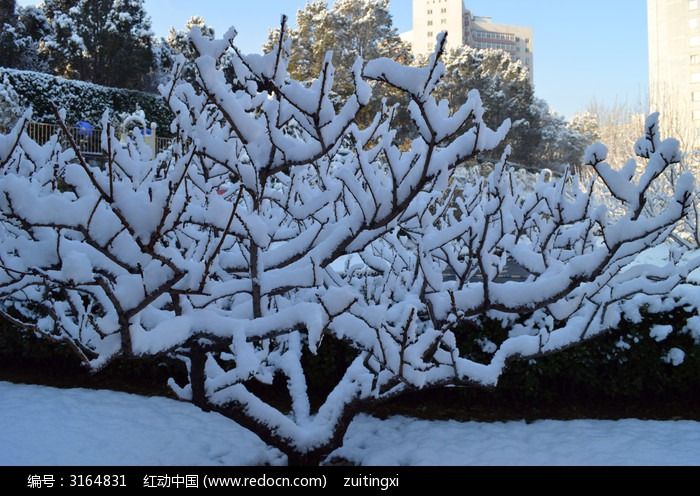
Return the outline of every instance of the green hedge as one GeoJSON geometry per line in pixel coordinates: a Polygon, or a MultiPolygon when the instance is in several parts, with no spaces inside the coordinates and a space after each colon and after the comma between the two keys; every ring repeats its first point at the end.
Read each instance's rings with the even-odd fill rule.
{"type": "Polygon", "coordinates": [[[105,110],[111,109],[115,112],[133,112],[137,106],[144,110],[148,120],[158,123],[159,135],[168,135],[173,115],[160,96],[136,91],[101,86],[81,81],[68,80],[43,73],[0,68],[0,82],[5,75],[16,92],[22,99],[33,107],[33,119],[42,122],[55,122],[55,117],[52,108],[52,103],[66,110],[69,122],[86,121],[98,125],[105,110]]]}
{"type": "MultiPolygon", "coordinates": [[[[513,360],[496,390],[487,390],[477,387],[448,388],[410,393],[386,405],[378,407],[373,413],[381,416],[400,414],[429,418],[498,420],[540,418],[671,418],[676,417],[700,419],[700,349],[691,335],[682,331],[690,315],[680,311],[670,314],[649,316],[642,324],[626,324],[622,330],[604,335],[567,351],[533,360],[513,360]],[[662,342],[658,342],[650,336],[650,329],[657,324],[671,325],[677,330],[662,342]],[[686,351],[685,363],[677,367],[667,363],[662,359],[672,347],[686,351]],[[621,345],[621,340],[633,346],[621,345]]],[[[99,387],[148,394],[169,394],[166,384],[167,377],[174,377],[183,384],[185,371],[181,363],[159,357],[119,360],[97,375],[92,375],[82,367],[70,348],[17,330],[6,324],[0,327],[0,380],[5,380],[71,387],[99,387]]],[[[309,390],[312,404],[317,406],[332,389],[353,358],[355,352],[342,342],[326,338],[318,356],[305,355],[303,364],[308,373],[309,390]]],[[[284,380],[279,379],[271,388],[250,385],[268,401],[282,408],[289,403],[284,380]]],[[[495,339],[506,334],[496,323],[488,322],[481,326],[465,326],[458,331],[476,339],[485,336],[495,339]]],[[[479,345],[463,347],[462,352],[474,359],[486,361],[488,356],[481,353],[479,345]]]]}
{"type": "Polygon", "coordinates": [[[107,389],[145,395],[174,396],[167,384],[167,380],[171,377],[184,384],[186,378],[186,370],[181,362],[163,357],[133,358],[124,358],[116,360],[105,369],[97,373],[93,373],[84,365],[70,346],[14,327],[5,321],[0,320],[0,381],[34,384],[65,388],[84,388],[107,389]]]}
{"type": "MultiPolygon", "coordinates": [[[[679,419],[700,420],[700,349],[692,336],[683,331],[689,315],[679,311],[671,314],[648,316],[642,324],[625,323],[623,329],[606,334],[574,348],[534,360],[517,359],[510,362],[496,389],[490,390],[474,386],[435,389],[410,393],[379,407],[374,413],[378,416],[405,415],[429,419],[494,421],[585,418],[608,419],[634,418],[645,419],[679,419]],[[673,326],[675,330],[667,340],[658,342],[650,336],[650,329],[657,324],[673,326]],[[686,354],[684,363],[676,367],[662,359],[672,347],[682,349],[686,354]]],[[[479,329],[464,327],[461,331],[491,336],[501,331],[498,325],[490,323],[479,329]]],[[[481,354],[476,344],[470,351],[462,350],[473,356],[481,354]]]]}
{"type": "MultiPolygon", "coordinates": [[[[530,404],[573,401],[594,397],[603,402],[628,401],[640,401],[653,398],[696,398],[700,406],[700,348],[691,333],[684,331],[689,318],[696,316],[680,309],[670,313],[646,315],[642,323],[636,324],[625,322],[621,328],[564,351],[535,359],[515,359],[511,361],[495,390],[485,390],[477,386],[462,388],[447,388],[456,391],[469,391],[467,396],[472,397],[475,391],[481,391],[484,395],[530,404]],[[656,325],[670,325],[674,330],[665,340],[658,342],[650,333],[656,325]],[[685,361],[676,367],[663,359],[675,348],[685,351],[685,361]]],[[[346,345],[330,340],[325,340],[318,357],[306,356],[304,366],[309,372],[310,391],[317,389],[328,394],[355,354],[346,345]]],[[[482,338],[499,343],[507,338],[507,331],[496,321],[487,321],[477,324],[467,323],[455,330],[461,353],[465,356],[480,363],[489,363],[491,356],[482,350],[482,338]]],[[[423,391],[411,396],[414,404],[432,404],[432,400],[418,399],[430,397],[429,393],[423,391]]]]}

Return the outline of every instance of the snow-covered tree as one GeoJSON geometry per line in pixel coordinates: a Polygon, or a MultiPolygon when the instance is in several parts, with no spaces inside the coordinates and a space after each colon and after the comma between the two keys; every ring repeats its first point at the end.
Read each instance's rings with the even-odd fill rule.
{"type": "Polygon", "coordinates": [[[48,72],[50,67],[47,58],[41,54],[41,41],[50,34],[50,25],[42,9],[34,6],[27,6],[18,8],[18,27],[25,40],[22,47],[22,62],[17,68],[42,72],[48,72]]]}
{"type": "Polygon", "coordinates": [[[5,317],[70,344],[96,369],[118,356],[171,354],[184,360],[190,377],[187,384],[170,383],[180,397],[233,419],[288,455],[290,463],[318,463],[340,443],[353,416],[367,406],[412,390],[451,384],[495,385],[510,359],[556,352],[611,329],[652,299],[666,294],[682,281],[684,273],[677,265],[627,267],[641,251],[664,241],[688,210],[694,180],[687,174],[679,178],[665,209],[653,216],[644,215],[649,188],[679,156],[677,142],[649,133],[637,143],[637,154],[645,159],[646,171],[633,182],[634,161],[618,173],[605,162],[605,147],[591,146],[584,161],[598,173],[587,183],[570,174],[559,180],[539,181],[528,195],[515,189],[507,153],[489,177],[464,186],[459,196],[449,185],[453,171],[471,157],[498,147],[510,129],[508,120],[493,130],[485,124],[481,98],[474,90],[458,109],[433,97],[444,75],[444,35],[425,67],[407,67],[387,58],[354,62],[351,71],[354,91],[341,103],[331,100],[335,71],[329,54],[309,86],[288,75],[290,46],[283,38],[268,55],[243,55],[234,47],[235,30],[214,41],[195,29],[190,37],[196,52],[197,85],[178,79],[160,89],[176,116],[173,127],[177,137],[171,149],[150,160],[138,141],[121,146],[105,118],[102,140],[106,167],[89,167],[76,145],[64,151],[57,137],[40,147],[17,127],[0,141],[0,299],[5,317]],[[370,82],[381,82],[407,94],[418,137],[407,147],[398,147],[391,124],[396,108],[384,107],[367,127],[355,121],[372,96],[370,82]],[[340,341],[354,353],[330,392],[311,404],[307,360],[340,341]],[[488,318],[499,319],[510,333],[490,337],[492,346],[478,356],[467,352],[474,337],[460,331],[463,322],[488,318]],[[612,217],[591,193],[600,184],[624,206],[625,215],[612,217]],[[263,386],[274,383],[287,385],[289,405],[266,401],[263,386]],[[503,282],[499,277],[513,260],[531,275],[523,282],[503,282]],[[220,64],[225,56],[240,85],[230,86],[220,64]]]}
{"type": "Polygon", "coordinates": [[[544,101],[537,99],[535,105],[539,113],[540,130],[542,138],[537,154],[540,166],[556,168],[561,168],[568,165],[579,168],[578,173],[585,176],[585,172],[591,172],[585,167],[581,167],[581,158],[588,147],[599,140],[599,133],[597,121],[593,115],[585,113],[576,116],[568,123],[564,117],[554,113],[544,101]]]}
{"type": "Polygon", "coordinates": [[[0,132],[7,132],[13,127],[23,114],[26,105],[16,92],[5,75],[0,81],[0,132]]]}
{"type": "MultiPolygon", "coordinates": [[[[327,52],[333,52],[333,64],[336,69],[333,91],[341,101],[354,93],[354,84],[351,69],[358,55],[366,60],[386,57],[407,65],[413,60],[410,45],[401,39],[391,16],[388,0],[338,0],[329,7],[327,0],[310,0],[296,15],[296,28],[284,28],[292,42],[289,66],[290,75],[300,81],[310,81],[316,78],[324,64],[327,52]]],[[[402,139],[406,139],[410,125],[410,117],[404,110],[408,103],[402,93],[383,84],[373,83],[373,98],[357,118],[360,123],[369,124],[374,114],[381,109],[383,98],[392,103],[400,103],[395,123],[402,139]]],[[[271,31],[263,49],[267,53],[274,50],[279,40],[279,29],[271,31]]]]}
{"type": "Polygon", "coordinates": [[[41,40],[40,49],[43,56],[49,59],[53,73],[68,78],[79,78],[81,74],[76,66],[87,49],[84,41],[77,31],[76,20],[68,13],[77,6],[78,0],[45,0],[42,7],[51,31],[41,40]]]}
{"type": "Polygon", "coordinates": [[[55,72],[62,76],[90,81],[101,85],[142,90],[153,65],[151,22],[145,11],[143,0],[45,0],[43,7],[53,32],[42,40],[42,50],[50,59],[55,72]]]}
{"type": "MultiPolygon", "coordinates": [[[[645,105],[641,102],[617,102],[608,106],[594,101],[589,104],[584,114],[585,120],[581,127],[592,130],[598,139],[606,143],[611,162],[623,164],[625,157],[625,151],[634,143],[636,134],[644,119],[642,112],[645,105]]],[[[662,129],[647,130],[659,134],[663,131],[671,133],[679,142],[682,163],[670,167],[651,189],[647,210],[650,215],[664,207],[668,200],[668,195],[678,177],[685,172],[692,173],[696,178],[700,170],[700,153],[694,148],[695,136],[694,130],[686,125],[688,118],[685,110],[669,105],[660,105],[665,108],[663,115],[662,129]]],[[[700,244],[700,189],[696,189],[693,204],[689,214],[679,226],[673,236],[675,243],[685,248],[697,249],[700,244]]],[[[654,97],[656,102],[666,103],[671,97],[670,92],[656,91],[654,97]]]]}
{"type": "Polygon", "coordinates": [[[19,56],[19,42],[16,30],[17,19],[16,12],[16,4],[15,0],[0,0],[0,66],[5,67],[15,67],[14,62],[19,56]]]}
{"type": "Polygon", "coordinates": [[[16,0],[0,0],[0,25],[5,24],[11,24],[14,20],[15,15],[16,11],[16,0]]]}
{"type": "MultiPolygon", "coordinates": [[[[290,73],[296,80],[307,81],[316,78],[324,64],[326,55],[329,51],[334,53],[333,63],[338,72],[334,82],[334,91],[344,98],[352,94],[354,90],[354,86],[351,69],[357,56],[368,60],[385,56],[404,63],[410,62],[412,58],[409,45],[401,39],[390,14],[388,0],[338,0],[329,8],[327,0],[310,0],[296,15],[296,28],[285,30],[292,41],[290,57],[290,73]]],[[[273,51],[279,40],[279,30],[270,31],[269,38],[264,48],[266,52],[273,51]]]]}
{"type": "Polygon", "coordinates": [[[185,24],[184,30],[178,31],[174,28],[171,28],[166,39],[166,44],[178,54],[184,54],[186,58],[193,59],[197,57],[190,43],[189,34],[193,28],[197,28],[201,31],[202,35],[212,39],[216,36],[214,29],[208,26],[204,18],[200,16],[192,16],[185,24]]]}
{"type": "Polygon", "coordinates": [[[196,81],[196,70],[194,66],[194,61],[197,56],[190,43],[189,34],[194,28],[198,28],[203,35],[211,39],[215,38],[215,33],[214,29],[207,25],[205,19],[200,16],[192,16],[186,23],[184,29],[179,31],[172,27],[167,36],[160,44],[156,46],[157,50],[156,56],[162,69],[165,80],[169,80],[173,67],[178,63],[177,61],[180,56],[184,57],[185,63],[179,64],[181,74],[178,76],[190,82],[196,81]]]}
{"type": "MultiPolygon", "coordinates": [[[[586,107],[585,114],[589,122],[588,126],[593,126],[600,141],[605,142],[608,147],[610,159],[616,163],[623,163],[627,157],[628,151],[635,143],[640,127],[644,126],[644,106],[641,102],[636,104],[625,102],[618,102],[608,105],[593,101],[586,107]]],[[[680,143],[681,154],[687,150],[687,137],[679,134],[672,134],[680,143]]],[[[664,122],[667,126],[666,120],[677,121],[678,117],[664,114],[664,122]]]]}
{"type": "Polygon", "coordinates": [[[32,6],[23,7],[13,10],[16,2],[5,2],[0,5],[0,66],[5,67],[37,71],[48,71],[48,63],[39,51],[40,42],[43,37],[47,36],[50,31],[47,20],[40,9],[32,6]]]}
{"type": "Polygon", "coordinates": [[[514,150],[513,160],[531,167],[541,166],[539,145],[542,139],[542,127],[541,116],[534,97],[534,91],[529,79],[527,70],[520,61],[515,61],[506,51],[490,49],[482,50],[464,46],[446,53],[444,62],[447,68],[443,84],[438,90],[438,97],[447,99],[454,109],[458,108],[471,90],[479,90],[487,113],[485,118],[487,123],[493,126],[507,118],[511,118],[513,122],[509,141],[514,150]]]}
{"type": "Polygon", "coordinates": [[[573,116],[569,123],[569,128],[574,132],[582,136],[591,143],[600,140],[600,126],[597,117],[589,112],[582,112],[573,116]]]}

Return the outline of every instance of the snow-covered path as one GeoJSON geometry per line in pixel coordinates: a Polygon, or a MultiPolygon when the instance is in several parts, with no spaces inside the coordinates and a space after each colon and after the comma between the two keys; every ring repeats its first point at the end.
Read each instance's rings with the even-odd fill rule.
{"type": "MultiPolygon", "coordinates": [[[[148,398],[106,391],[66,390],[0,383],[0,465],[247,465],[284,463],[284,457],[276,451],[268,448],[253,435],[221,416],[203,413],[190,405],[160,398],[148,398]]],[[[396,417],[383,422],[363,415],[354,422],[338,455],[358,463],[376,465],[700,465],[700,422],[680,422],[606,421],[477,423],[431,422],[396,417]]]]}

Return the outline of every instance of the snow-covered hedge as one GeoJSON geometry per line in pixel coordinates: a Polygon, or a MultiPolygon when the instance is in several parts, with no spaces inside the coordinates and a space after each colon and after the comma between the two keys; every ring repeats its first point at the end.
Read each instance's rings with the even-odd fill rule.
{"type": "MultiPolygon", "coordinates": [[[[590,398],[597,399],[599,411],[618,412],[622,400],[645,406],[651,414],[665,415],[669,412],[658,401],[686,402],[697,390],[700,379],[700,346],[696,346],[693,333],[684,331],[691,314],[677,311],[648,316],[639,324],[624,323],[621,330],[562,353],[535,360],[514,361],[504,374],[497,390],[481,393],[473,388],[451,388],[397,400],[403,414],[424,416],[428,418],[443,418],[446,412],[463,408],[470,413],[497,403],[507,408],[517,400],[519,409],[510,413],[518,419],[540,414],[542,405],[556,406],[570,404],[581,406],[590,398]],[[667,363],[674,349],[683,351],[685,356],[682,364],[667,363]],[[660,341],[659,330],[670,324],[675,331],[660,341]]],[[[162,357],[139,357],[119,360],[109,367],[95,374],[81,366],[80,358],[66,345],[58,346],[52,341],[13,329],[11,324],[0,319],[0,380],[21,380],[41,384],[78,388],[85,387],[107,388],[152,396],[166,394],[164,387],[169,377],[175,377],[182,384],[187,370],[182,364],[162,357]]],[[[314,402],[332,389],[338,379],[354,356],[353,349],[341,343],[327,340],[317,356],[307,355],[305,362],[308,376],[310,397],[314,402]]],[[[496,322],[488,322],[478,327],[468,326],[456,331],[473,337],[471,350],[464,350],[474,356],[484,356],[483,348],[493,336],[508,333],[496,322]]],[[[286,393],[284,385],[277,382],[272,394],[283,399],[286,393]]],[[[379,412],[391,411],[391,406],[381,406],[379,412]]]]}
{"type": "Polygon", "coordinates": [[[132,112],[138,107],[143,109],[149,121],[156,122],[161,135],[168,132],[173,116],[161,97],[137,91],[106,87],[81,81],[69,80],[42,73],[0,68],[0,81],[7,81],[13,91],[17,93],[22,100],[33,107],[33,119],[42,122],[54,122],[55,118],[52,103],[66,110],[68,122],[88,121],[95,124],[99,123],[104,112],[109,109],[115,112],[132,112]]]}
{"type": "Polygon", "coordinates": [[[0,132],[6,132],[10,130],[21,116],[24,111],[25,104],[14,89],[6,76],[0,76],[0,132]]]}

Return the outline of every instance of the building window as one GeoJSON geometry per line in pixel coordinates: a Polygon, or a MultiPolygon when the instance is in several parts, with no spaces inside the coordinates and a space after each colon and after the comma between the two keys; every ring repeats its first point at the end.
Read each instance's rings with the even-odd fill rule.
{"type": "Polygon", "coordinates": [[[441,13],[447,13],[447,9],[446,8],[442,8],[441,11],[441,13]]]}
{"type": "Polygon", "coordinates": [[[697,29],[700,25],[700,20],[696,19],[691,19],[688,21],[688,25],[691,30],[693,30],[697,29]]]}
{"type": "Polygon", "coordinates": [[[441,22],[441,24],[447,24],[447,20],[446,19],[442,19],[441,22]]]}
{"type": "Polygon", "coordinates": [[[504,40],[508,41],[513,42],[517,41],[515,35],[510,33],[493,32],[476,30],[474,31],[474,35],[480,38],[492,40],[504,40]]]}
{"type": "Polygon", "coordinates": [[[428,26],[432,26],[433,25],[433,21],[432,20],[428,20],[427,23],[428,26]]]}
{"type": "Polygon", "coordinates": [[[428,15],[432,15],[433,12],[432,9],[429,9],[427,12],[428,15]]]}
{"type": "Polygon", "coordinates": [[[692,101],[695,102],[700,102],[700,92],[696,92],[698,91],[692,93],[692,101]]]}
{"type": "Polygon", "coordinates": [[[700,36],[695,36],[690,38],[690,46],[700,46],[700,36]]]}
{"type": "Polygon", "coordinates": [[[691,77],[691,82],[696,83],[700,83],[700,73],[693,73],[691,77]]]}
{"type": "Polygon", "coordinates": [[[433,33],[434,32],[430,31],[426,34],[428,34],[428,37],[433,37],[433,33]]]}
{"type": "Polygon", "coordinates": [[[690,55],[690,63],[694,65],[699,64],[700,64],[700,54],[690,55]]]}
{"type": "Polygon", "coordinates": [[[696,121],[700,120],[700,110],[694,110],[693,113],[693,120],[697,120],[696,121]]]}
{"type": "Polygon", "coordinates": [[[699,0],[689,0],[688,5],[689,6],[689,10],[696,10],[699,8],[700,4],[699,0]]]}

